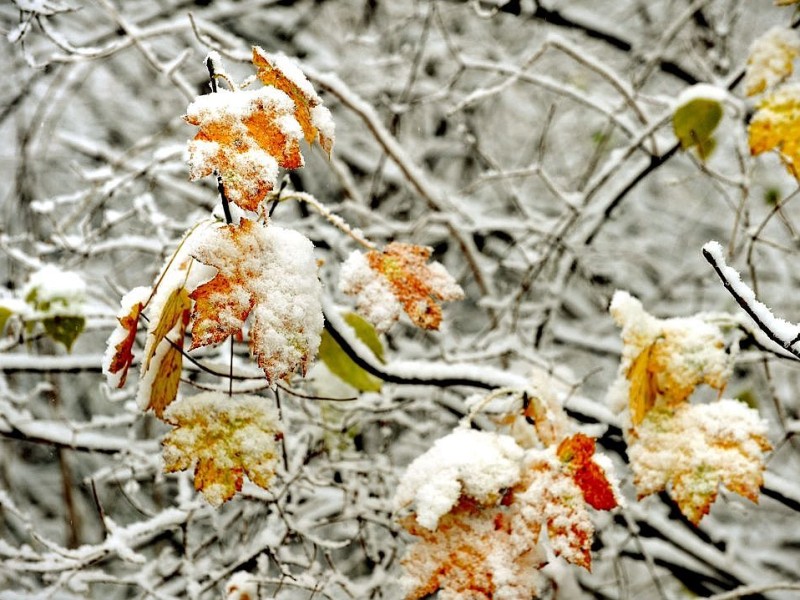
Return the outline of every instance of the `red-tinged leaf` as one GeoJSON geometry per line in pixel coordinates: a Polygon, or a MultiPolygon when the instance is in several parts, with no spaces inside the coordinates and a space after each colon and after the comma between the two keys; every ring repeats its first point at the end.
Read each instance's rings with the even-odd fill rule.
{"type": "Polygon", "coordinates": [[[585,501],[594,508],[600,510],[610,510],[618,506],[618,502],[612,486],[607,477],[605,472],[593,459],[596,447],[595,440],[583,434],[579,433],[562,441],[557,451],[559,458],[568,465],[568,469],[577,485],[581,489],[585,501]]]}
{"type": "Polygon", "coordinates": [[[143,306],[141,302],[137,302],[131,308],[130,313],[118,318],[119,324],[127,333],[123,340],[115,345],[115,350],[109,366],[108,371],[113,374],[121,373],[119,379],[118,388],[122,388],[126,381],[128,371],[134,359],[132,349],[135,342],[139,319],[143,306]]]}

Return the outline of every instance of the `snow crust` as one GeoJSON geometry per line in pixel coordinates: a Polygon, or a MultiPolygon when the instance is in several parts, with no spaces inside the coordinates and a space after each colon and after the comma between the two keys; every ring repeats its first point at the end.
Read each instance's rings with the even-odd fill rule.
{"type": "Polygon", "coordinates": [[[401,480],[394,501],[398,509],[414,502],[417,521],[426,529],[435,530],[440,517],[450,511],[463,493],[483,503],[499,500],[501,490],[513,486],[520,479],[520,463],[525,451],[509,436],[462,428],[436,441],[431,449],[411,463],[401,480]]]}
{"type": "Polygon", "coordinates": [[[46,265],[31,274],[21,293],[23,299],[34,307],[34,314],[28,315],[34,318],[44,318],[54,316],[83,316],[83,305],[86,299],[86,283],[80,275],[74,272],[64,271],[53,265],[46,265]]]}
{"type": "Polygon", "coordinates": [[[675,98],[674,105],[675,109],[697,99],[706,99],[715,101],[719,103],[725,103],[728,98],[728,92],[724,88],[710,84],[704,83],[699,83],[685,89],[675,98]]]}

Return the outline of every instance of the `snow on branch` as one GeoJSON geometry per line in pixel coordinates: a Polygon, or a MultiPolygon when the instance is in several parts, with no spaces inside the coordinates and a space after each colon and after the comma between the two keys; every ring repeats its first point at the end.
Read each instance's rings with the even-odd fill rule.
{"type": "Polygon", "coordinates": [[[743,282],[739,273],[733,268],[728,266],[724,258],[722,245],[715,241],[709,241],[702,249],[703,255],[712,266],[722,281],[724,286],[740,306],[753,320],[757,326],[768,338],[795,357],[800,359],[800,351],[794,346],[800,339],[800,326],[775,316],[769,308],[757,299],[754,292],[747,284],[743,282]]]}

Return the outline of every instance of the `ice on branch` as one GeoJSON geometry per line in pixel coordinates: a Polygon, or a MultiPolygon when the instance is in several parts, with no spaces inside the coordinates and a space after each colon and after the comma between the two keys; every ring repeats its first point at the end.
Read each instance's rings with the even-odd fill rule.
{"type": "Polygon", "coordinates": [[[250,326],[250,349],[270,382],[288,378],[299,368],[304,372],[319,347],[323,321],[321,302],[321,287],[311,241],[296,231],[243,219],[239,225],[219,225],[194,244],[192,251],[198,261],[217,269],[217,274],[192,292],[194,307],[192,311],[192,349],[220,342],[242,330],[248,317],[252,315],[250,326]]]}
{"type": "Polygon", "coordinates": [[[503,490],[512,486],[520,480],[520,461],[524,452],[511,437],[463,428],[459,428],[447,436],[438,440],[428,452],[419,457],[409,466],[400,483],[395,498],[395,503],[398,508],[414,503],[417,521],[425,528],[435,530],[440,517],[450,511],[463,495],[484,504],[493,504],[501,499],[503,490]]]}
{"type": "Polygon", "coordinates": [[[756,502],[763,481],[764,453],[771,448],[766,438],[766,425],[755,410],[738,401],[724,399],[714,403],[694,406],[685,404],[673,409],[663,407],[651,411],[638,428],[630,434],[628,453],[639,498],[667,489],[685,516],[695,524],[699,523],[717,497],[719,484],[724,484],[728,489],[756,502]]]}
{"type": "Polygon", "coordinates": [[[659,402],[672,406],[685,402],[697,386],[704,383],[718,390],[723,390],[731,371],[731,356],[726,352],[723,338],[719,328],[696,316],[661,319],[652,316],[645,311],[640,301],[623,291],[617,291],[614,295],[610,307],[611,314],[617,324],[622,327],[623,352],[616,382],[612,385],[608,395],[608,403],[619,412],[627,405],[630,409],[632,425],[638,425],[650,410],[659,402]]]}
{"type": "Polygon", "coordinates": [[[278,441],[280,434],[278,411],[268,405],[269,399],[253,396],[228,396],[219,392],[207,392],[173,403],[164,413],[164,419],[175,427],[163,440],[164,471],[173,472],[195,467],[194,486],[212,506],[219,506],[241,490],[245,476],[261,488],[267,488],[274,477],[279,454],[278,441]]]}
{"type": "Polygon", "coordinates": [[[770,29],[757,38],[751,45],[744,82],[745,93],[750,96],[758,94],[784,81],[793,71],[793,62],[800,52],[800,38],[795,30],[785,27],[776,26],[770,29]]]}
{"type": "Polygon", "coordinates": [[[399,317],[400,309],[404,310],[416,326],[425,329],[438,329],[442,319],[442,310],[437,301],[455,301],[463,298],[463,290],[441,264],[435,261],[428,263],[433,250],[428,247],[392,242],[382,251],[371,251],[364,254],[354,251],[343,265],[340,274],[340,287],[344,293],[356,296],[358,311],[380,331],[386,331],[399,317]]]}
{"type": "Polygon", "coordinates": [[[789,173],[796,178],[800,177],[800,83],[790,83],[782,86],[765,96],[758,105],[757,110],[748,127],[749,144],[752,155],[757,155],[770,150],[777,151],[789,173]]]}

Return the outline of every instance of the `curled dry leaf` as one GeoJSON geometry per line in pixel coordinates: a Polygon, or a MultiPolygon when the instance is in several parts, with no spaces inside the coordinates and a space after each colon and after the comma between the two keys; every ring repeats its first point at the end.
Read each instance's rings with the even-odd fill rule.
{"type": "Polygon", "coordinates": [[[756,411],[738,401],[725,399],[713,403],[695,406],[684,404],[672,409],[658,408],[650,412],[639,427],[630,435],[628,452],[639,498],[667,489],[684,515],[695,524],[699,523],[717,497],[719,484],[724,484],[728,489],[756,502],[763,482],[764,454],[771,447],[766,437],[766,427],[756,411]]]}
{"type": "Polygon", "coordinates": [[[622,327],[623,353],[617,380],[609,393],[609,400],[619,407],[628,404],[633,426],[637,426],[653,408],[662,403],[668,406],[675,406],[686,401],[698,385],[706,384],[720,391],[725,387],[731,368],[731,357],[725,350],[724,340],[719,328],[698,317],[659,319],[647,313],[639,301],[625,292],[617,291],[613,297],[610,310],[615,321],[622,327]]]}
{"type": "Polygon", "coordinates": [[[134,360],[133,350],[140,317],[144,305],[150,293],[150,289],[146,287],[137,287],[126,294],[121,300],[121,307],[117,315],[118,324],[108,340],[103,362],[103,369],[109,384],[113,387],[121,388],[125,385],[128,371],[134,360]]]}
{"type": "Polygon", "coordinates": [[[298,367],[304,372],[318,349],[323,323],[321,304],[321,289],[311,241],[295,231],[243,219],[239,225],[222,225],[212,229],[194,246],[193,255],[197,260],[218,270],[215,277],[195,289],[190,296],[195,302],[192,314],[192,349],[220,342],[242,330],[248,317],[252,314],[250,333],[250,348],[270,383],[291,376],[298,367]]]}
{"type": "Polygon", "coordinates": [[[585,502],[597,510],[611,510],[619,505],[619,495],[608,478],[605,470],[595,459],[596,441],[584,434],[578,433],[562,441],[557,450],[557,454],[562,462],[566,464],[567,469],[582,492],[585,502]]]}
{"type": "Polygon", "coordinates": [[[358,310],[380,330],[385,330],[397,319],[400,306],[416,326],[430,330],[438,330],[442,319],[442,310],[437,301],[451,301],[463,298],[463,290],[439,262],[428,263],[433,250],[428,247],[392,242],[382,251],[371,251],[364,255],[355,251],[342,267],[340,286],[345,293],[358,296],[358,310]]]}
{"type": "Polygon", "coordinates": [[[195,468],[195,486],[211,505],[218,506],[230,499],[241,489],[245,475],[261,488],[267,488],[274,476],[279,454],[278,441],[280,433],[278,412],[269,406],[265,398],[253,396],[228,396],[219,392],[207,392],[173,403],[164,413],[165,420],[176,427],[163,439],[163,451],[166,473],[195,468]]]}

